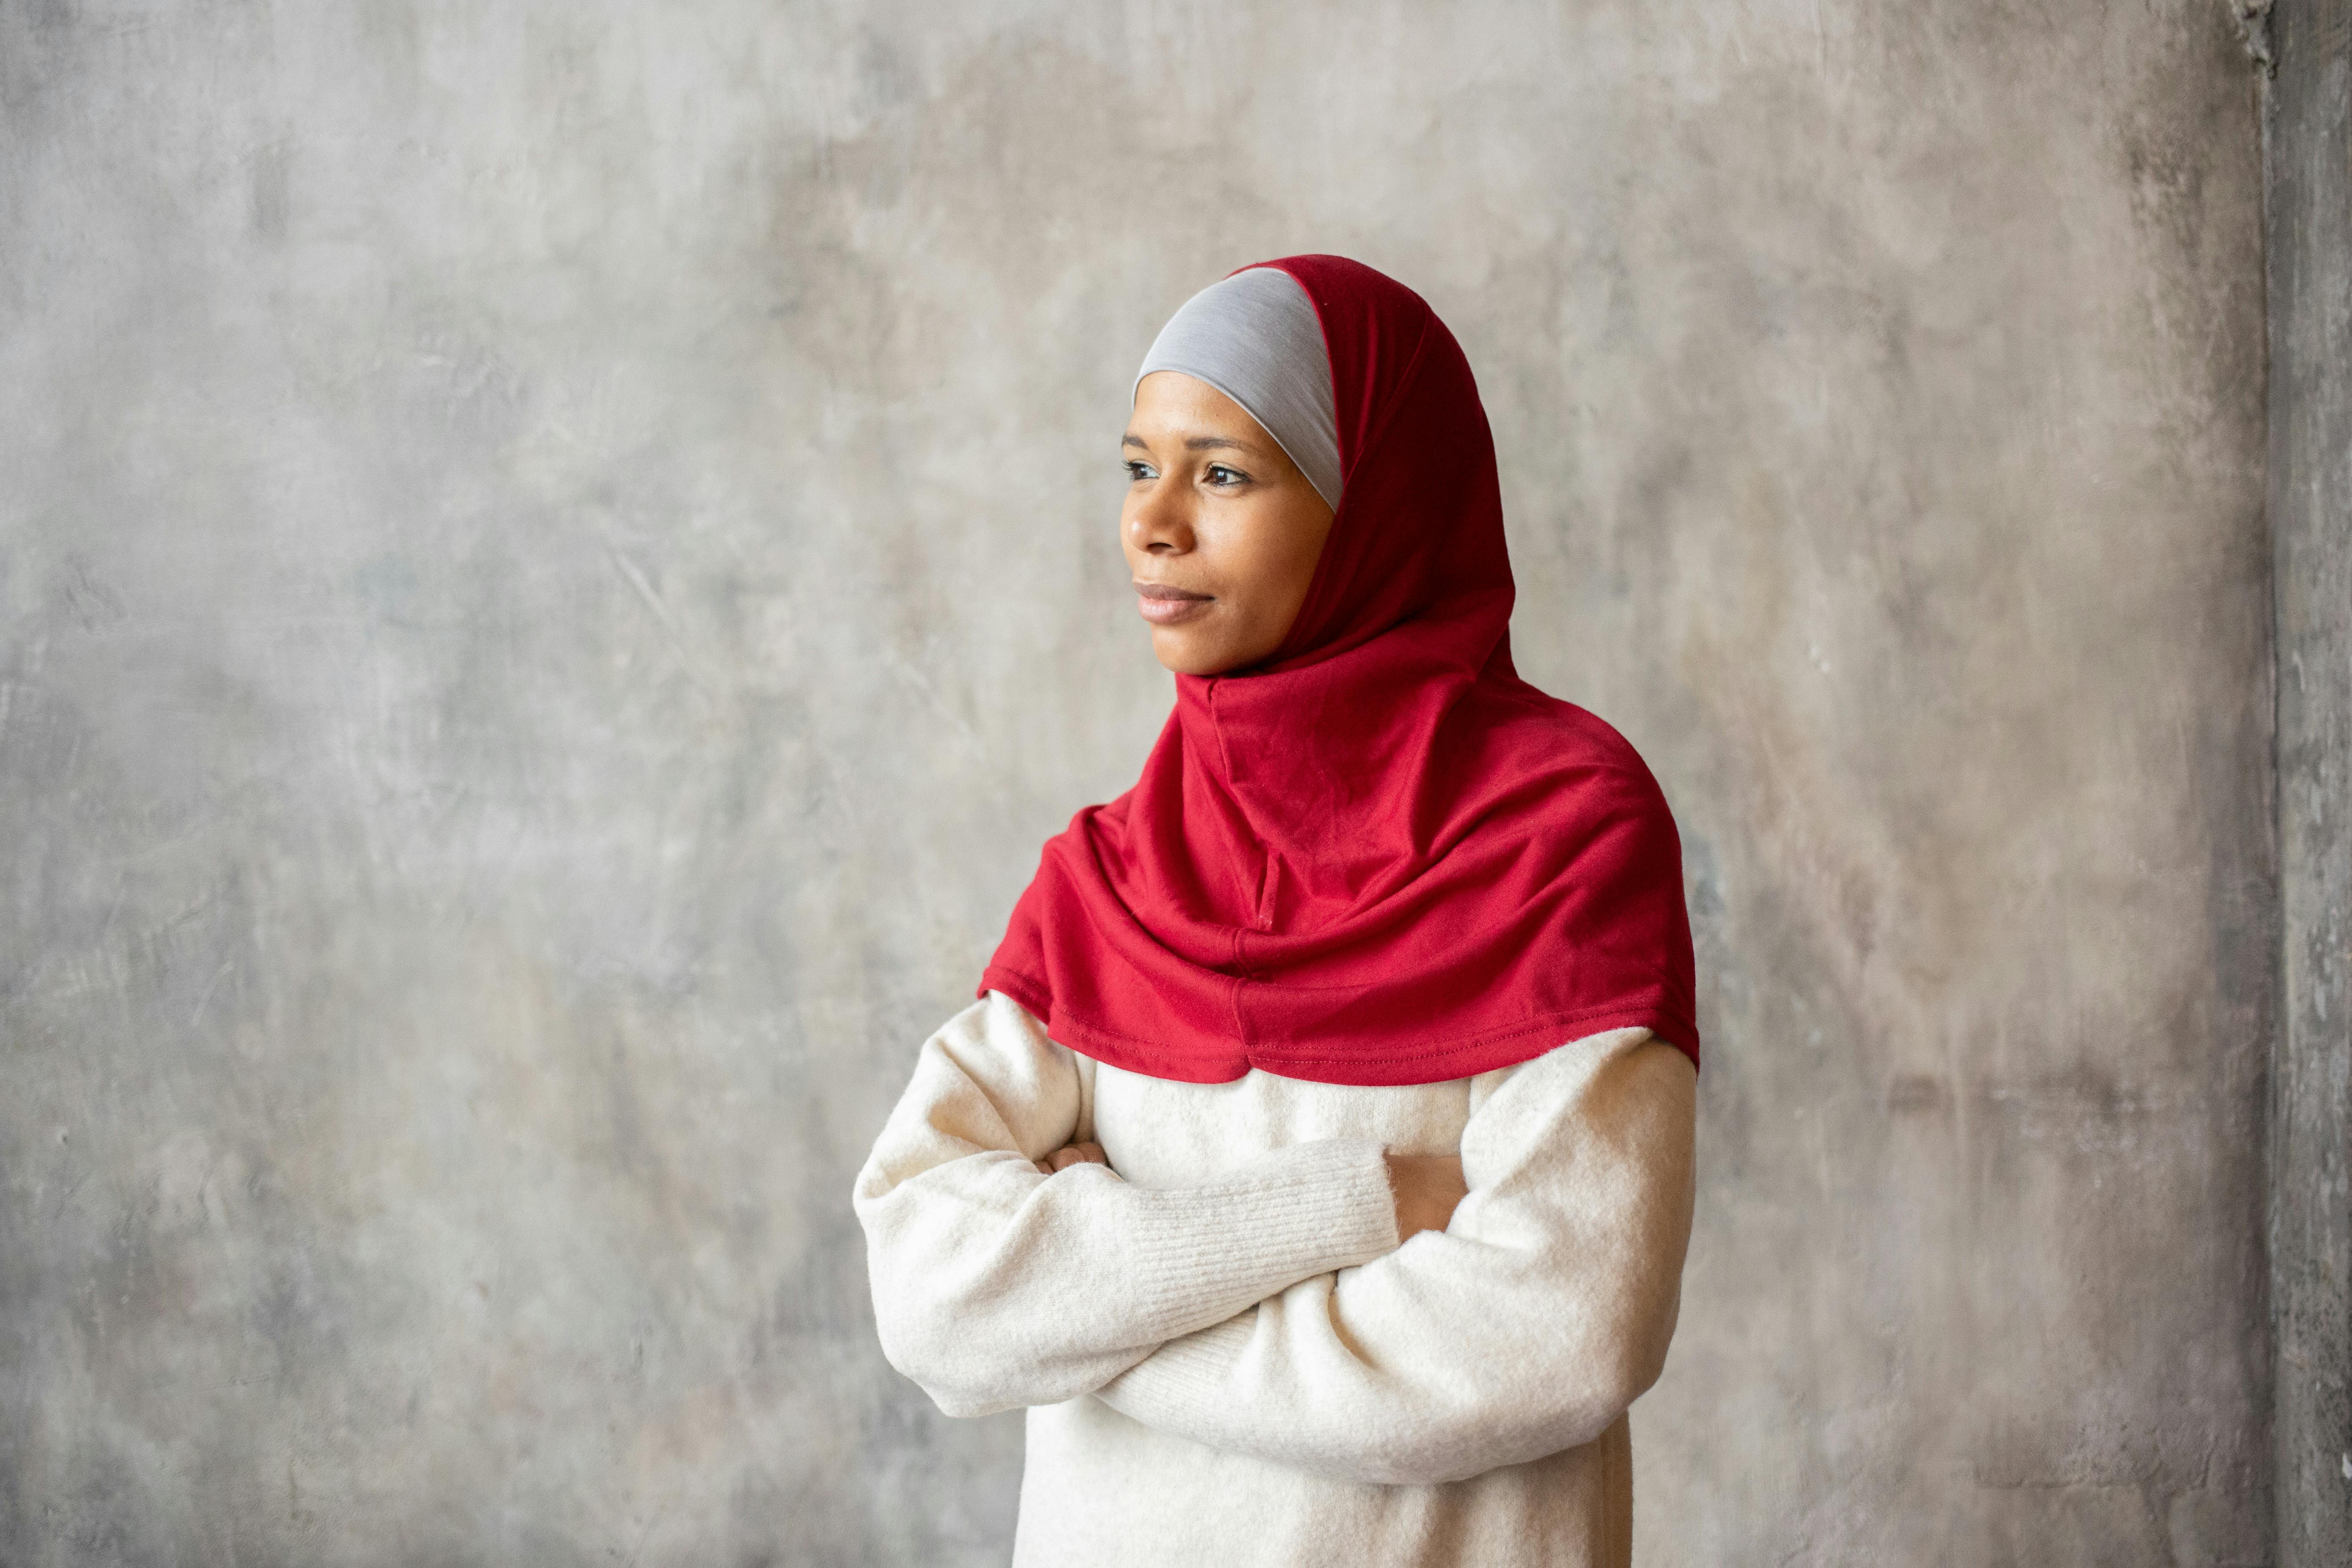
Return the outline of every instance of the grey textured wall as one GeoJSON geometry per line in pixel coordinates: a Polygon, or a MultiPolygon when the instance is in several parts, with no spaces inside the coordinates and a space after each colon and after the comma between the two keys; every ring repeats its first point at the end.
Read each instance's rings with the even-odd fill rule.
{"type": "Polygon", "coordinates": [[[2277,75],[2269,96],[2270,510],[2274,541],[2283,999],[2273,1083],[2270,1229],[2277,1384],[2275,1441],[2280,1562],[2284,1568],[2337,1568],[2352,1560],[2352,995],[2346,973],[2352,927],[2352,0],[2284,0],[2272,20],[2277,75]]]}
{"type": "Polygon", "coordinates": [[[1118,589],[1116,447],[1130,366],[1168,309],[1234,263],[1305,247],[1349,251],[1420,287],[1464,338],[1496,421],[1519,573],[1522,668],[1618,723],[1650,757],[1683,819],[1709,1033],[1699,1226],[1675,1360],[1636,1414],[1642,1552],[1651,1563],[2258,1563],[2270,1551],[2261,1113],[2273,953],[2260,171],[2252,85],[2224,6],[1582,0],[1565,7],[1307,4],[115,4],[0,3],[0,1562],[59,1563],[956,1563],[1002,1561],[1020,1460],[1018,1422],[941,1419],[873,1349],[847,1183],[927,1030],[961,1001],[1045,834],[1130,778],[1169,695],[1118,589]]]}

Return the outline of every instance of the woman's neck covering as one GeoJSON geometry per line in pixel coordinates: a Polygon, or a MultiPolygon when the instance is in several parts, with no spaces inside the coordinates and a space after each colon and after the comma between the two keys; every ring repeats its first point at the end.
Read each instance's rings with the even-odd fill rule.
{"type": "Polygon", "coordinates": [[[1169,321],[1151,345],[1137,375],[1137,384],[1154,372],[1175,371],[1204,382],[1237,403],[1276,441],[1330,507],[1337,510],[1341,497],[1341,469],[1332,382],[1320,320],[1300,283],[1276,267],[1256,267],[1237,272],[1193,296],[1169,321]]]}
{"type": "Polygon", "coordinates": [[[1365,1085],[1437,1082],[1517,1064],[1570,1039],[1620,1026],[1644,1026],[1698,1058],[1693,961],[1675,825],[1654,780],[1628,743],[1602,721],[1517,679],[1507,631],[1514,598],[1491,437],[1467,363],[1452,335],[1418,296],[1368,267],[1336,257],[1301,256],[1265,264],[1294,279],[1315,310],[1327,351],[1342,486],[1330,533],[1301,610],[1284,643],[1261,666],[1216,677],[1177,676],[1177,704],[1134,787],[1051,838],[981,984],[1020,1001],[1066,1046],[1122,1068],[1173,1080],[1227,1082],[1255,1068],[1294,1079],[1365,1085]]]}

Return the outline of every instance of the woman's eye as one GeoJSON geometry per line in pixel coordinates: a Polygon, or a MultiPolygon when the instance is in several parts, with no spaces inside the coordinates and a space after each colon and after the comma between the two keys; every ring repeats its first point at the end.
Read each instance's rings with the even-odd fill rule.
{"type": "Polygon", "coordinates": [[[1224,466],[1213,464],[1206,469],[1206,478],[1210,484],[1222,487],[1245,482],[1247,477],[1239,471],[1224,466]]]}
{"type": "Polygon", "coordinates": [[[1149,463],[1131,459],[1126,461],[1123,465],[1131,482],[1138,482],[1157,477],[1149,463]]]}

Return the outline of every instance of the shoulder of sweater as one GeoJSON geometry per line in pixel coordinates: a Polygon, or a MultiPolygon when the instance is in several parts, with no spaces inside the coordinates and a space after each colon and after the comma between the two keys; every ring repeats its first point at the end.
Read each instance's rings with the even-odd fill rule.
{"type": "Polygon", "coordinates": [[[1636,1026],[1607,1030],[1572,1039],[1525,1061],[1481,1074],[1470,1079],[1470,1109],[1473,1115],[1507,1085],[1523,1076],[1553,1079],[1585,1079],[1609,1063],[1656,1045],[1679,1057],[1682,1053],[1644,1026],[1636,1026]]]}

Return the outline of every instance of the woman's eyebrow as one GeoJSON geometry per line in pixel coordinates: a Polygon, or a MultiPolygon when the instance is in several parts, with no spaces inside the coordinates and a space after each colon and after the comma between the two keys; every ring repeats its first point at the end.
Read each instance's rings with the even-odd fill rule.
{"type": "MultiPolygon", "coordinates": [[[[1183,444],[1186,450],[1195,451],[1216,448],[1227,448],[1249,453],[1257,449],[1247,441],[1214,435],[1204,435],[1187,438],[1183,444]]],[[[1122,437],[1122,447],[1149,450],[1149,443],[1131,431],[1122,437]]]]}

